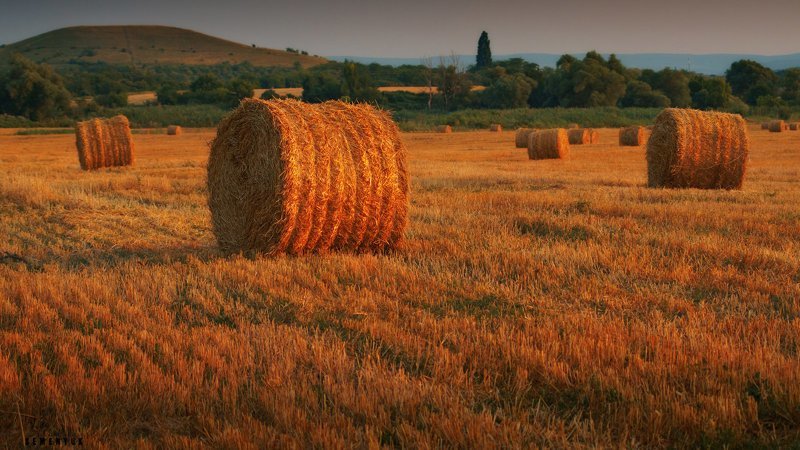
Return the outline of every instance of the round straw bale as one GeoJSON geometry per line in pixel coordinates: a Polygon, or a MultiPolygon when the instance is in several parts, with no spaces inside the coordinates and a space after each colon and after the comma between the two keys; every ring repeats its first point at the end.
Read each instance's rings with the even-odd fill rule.
{"type": "Polygon", "coordinates": [[[800,123],[796,122],[791,122],[793,123],[789,123],[789,130],[796,131],[800,128],[800,123]]]}
{"type": "Polygon", "coordinates": [[[661,112],[657,118],[653,132],[647,143],[648,185],[652,187],[686,187],[710,189],[737,189],[742,186],[749,152],[749,140],[746,123],[740,115],[684,109],[668,108],[661,112]]]}
{"type": "Polygon", "coordinates": [[[528,152],[529,159],[537,160],[540,159],[563,159],[568,157],[570,148],[568,135],[566,129],[549,129],[547,130],[539,130],[535,131],[529,135],[528,152]]]}
{"type": "Polygon", "coordinates": [[[490,127],[490,131],[493,132],[502,132],[502,126],[499,124],[491,124],[490,127]]]}
{"type": "Polygon", "coordinates": [[[169,125],[167,129],[167,134],[170,135],[181,135],[182,133],[182,127],[177,125],[169,125]]]}
{"type": "Polygon", "coordinates": [[[772,132],[782,132],[786,130],[786,125],[784,121],[782,120],[774,120],[770,122],[769,127],[769,131],[772,132]]]}
{"type": "Polygon", "coordinates": [[[528,146],[529,135],[536,130],[533,128],[520,128],[516,130],[515,137],[515,144],[516,148],[527,148],[528,146]]]}
{"type": "Polygon", "coordinates": [[[396,125],[388,114],[365,104],[352,104],[335,101],[318,104],[309,104],[293,100],[276,100],[244,99],[240,106],[221,122],[211,148],[208,164],[208,201],[212,219],[212,227],[221,249],[227,253],[237,252],[275,254],[285,253],[294,254],[323,253],[333,249],[360,251],[376,251],[396,247],[402,239],[407,223],[409,186],[405,160],[406,154],[396,125]]]}
{"type": "Polygon", "coordinates": [[[445,133],[447,134],[452,133],[452,127],[449,125],[441,125],[437,127],[436,130],[439,133],[445,133]]]}
{"type": "Polygon", "coordinates": [[[645,128],[638,126],[632,126],[634,127],[621,128],[619,131],[619,146],[639,146],[644,144],[645,136],[645,128]]]}
{"type": "Polygon", "coordinates": [[[130,165],[134,163],[134,146],[129,123],[125,116],[120,115],[109,119],[94,119],[76,123],[76,144],[80,166],[84,170],[91,170],[106,167],[130,165]]]}
{"type": "Polygon", "coordinates": [[[568,134],[569,144],[574,145],[581,145],[590,143],[591,137],[588,129],[569,129],[568,134]]]}
{"type": "Polygon", "coordinates": [[[600,141],[600,136],[598,131],[593,129],[588,129],[589,135],[590,136],[589,143],[592,144],[598,144],[600,141]]]}

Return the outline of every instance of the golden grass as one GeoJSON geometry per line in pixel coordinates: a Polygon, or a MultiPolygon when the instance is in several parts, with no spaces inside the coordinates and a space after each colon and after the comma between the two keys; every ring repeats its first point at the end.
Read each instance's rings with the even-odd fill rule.
{"type": "Polygon", "coordinates": [[[745,175],[749,150],[749,139],[746,122],[740,115],[723,113],[709,112],[687,109],[667,108],[659,114],[647,145],[648,183],[649,187],[665,187],[717,189],[740,189],[745,175]]]}
{"type": "Polygon", "coordinates": [[[0,136],[0,252],[24,256],[31,265],[0,256],[0,447],[21,448],[23,436],[82,436],[88,448],[308,448],[365,447],[448,448],[789,447],[800,438],[800,257],[796,248],[800,238],[800,154],[793,134],[753,133],[747,183],[743,191],[647,190],[645,149],[617,147],[617,130],[601,129],[601,144],[575,151],[570,160],[531,163],[509,144],[508,136],[483,132],[404,134],[413,194],[405,249],[391,254],[260,258],[224,257],[218,252],[206,204],[205,167],[212,130],[192,132],[170,140],[161,135],[135,135],[138,165],[124,171],[80,172],[75,166],[71,135],[0,136]]]}
{"type": "Polygon", "coordinates": [[[533,160],[544,159],[563,159],[569,157],[570,149],[570,145],[567,131],[563,129],[550,129],[546,130],[538,130],[533,132],[529,135],[528,152],[528,157],[533,160]]]}
{"type": "Polygon", "coordinates": [[[332,249],[359,251],[380,251],[397,247],[402,240],[407,221],[408,187],[405,150],[400,140],[398,128],[388,114],[365,104],[352,104],[336,101],[314,104],[291,100],[264,100],[248,99],[219,124],[217,135],[211,145],[208,167],[209,205],[214,231],[223,252],[259,252],[271,255],[281,254],[325,253],[332,249]]]}

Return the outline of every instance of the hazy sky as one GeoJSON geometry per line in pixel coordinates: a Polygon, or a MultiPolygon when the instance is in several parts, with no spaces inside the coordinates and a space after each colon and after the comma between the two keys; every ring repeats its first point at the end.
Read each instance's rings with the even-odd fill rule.
{"type": "Polygon", "coordinates": [[[800,0],[600,0],[596,1],[576,0],[426,0],[333,0],[292,0],[270,1],[242,0],[128,0],[124,1],[106,0],[0,0],[0,43],[10,43],[57,28],[75,25],[129,24],[156,24],[183,27],[248,44],[277,48],[294,47],[325,56],[337,55],[407,57],[456,53],[473,54],[480,30],[489,31],[493,54],[532,52],[552,53],[579,52],[595,49],[601,52],[728,53],[784,54],[800,52],[800,0]]]}

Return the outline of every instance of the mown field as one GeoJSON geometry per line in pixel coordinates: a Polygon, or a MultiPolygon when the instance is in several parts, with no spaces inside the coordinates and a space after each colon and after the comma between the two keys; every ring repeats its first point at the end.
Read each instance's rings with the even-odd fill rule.
{"type": "Polygon", "coordinates": [[[27,436],[80,436],[90,448],[212,447],[217,448],[375,448],[382,447],[440,448],[797,446],[800,435],[800,132],[770,133],[751,128],[751,165],[742,192],[646,189],[644,148],[619,148],[615,129],[601,130],[601,145],[573,146],[570,161],[533,161],[513,145],[513,133],[404,134],[412,177],[412,203],[406,244],[393,254],[262,258],[224,257],[217,251],[205,202],[205,163],[213,130],[190,130],[181,136],[134,134],[138,153],[136,167],[81,173],[71,135],[14,135],[14,130],[0,130],[0,447],[18,448],[27,436]]]}

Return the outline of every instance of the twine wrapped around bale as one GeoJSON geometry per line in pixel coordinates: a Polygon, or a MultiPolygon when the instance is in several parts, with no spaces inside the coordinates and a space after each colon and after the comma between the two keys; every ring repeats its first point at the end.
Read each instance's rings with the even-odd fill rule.
{"type": "Polygon", "coordinates": [[[515,144],[516,148],[527,148],[528,146],[529,135],[536,130],[532,128],[520,128],[516,130],[515,137],[515,144]]]}
{"type": "Polygon", "coordinates": [[[167,129],[167,134],[170,135],[181,135],[182,133],[182,128],[181,126],[173,125],[169,125],[167,129]]]}
{"type": "Polygon", "coordinates": [[[76,123],[76,144],[80,166],[84,170],[93,170],[106,167],[133,165],[135,149],[128,119],[124,116],[119,115],[109,119],[94,119],[76,123]]]}
{"type": "Polygon", "coordinates": [[[786,125],[784,121],[782,120],[774,120],[770,122],[769,127],[769,131],[772,132],[782,132],[786,130],[786,125]]]}
{"type": "Polygon", "coordinates": [[[572,129],[568,131],[568,137],[570,145],[581,145],[590,143],[591,136],[588,129],[572,129]]]}
{"type": "Polygon", "coordinates": [[[632,126],[634,127],[621,128],[619,131],[619,146],[639,146],[644,144],[645,136],[645,128],[638,126],[632,126]]]}
{"type": "Polygon", "coordinates": [[[718,189],[740,189],[744,179],[749,150],[749,140],[746,123],[740,115],[684,109],[668,108],[661,112],[657,118],[653,132],[647,144],[648,183],[649,187],[664,187],[718,189]]]}
{"type": "Polygon", "coordinates": [[[452,133],[452,127],[449,125],[441,125],[436,128],[436,131],[439,133],[443,133],[447,134],[452,133]]]}
{"type": "Polygon", "coordinates": [[[791,122],[793,123],[789,123],[789,129],[793,131],[797,131],[800,127],[800,123],[796,122],[791,122]]]}
{"type": "Polygon", "coordinates": [[[546,130],[537,130],[529,135],[528,152],[529,159],[537,160],[542,159],[563,159],[568,157],[570,149],[569,140],[566,129],[550,129],[546,130]]]}
{"type": "Polygon", "coordinates": [[[406,153],[396,125],[388,114],[365,104],[351,104],[337,101],[309,104],[293,100],[274,100],[244,99],[240,106],[221,122],[211,148],[208,164],[208,198],[213,230],[223,252],[264,253],[268,255],[318,253],[330,250],[378,251],[396,247],[402,239],[407,224],[409,193],[406,153]]]}
{"type": "Polygon", "coordinates": [[[493,132],[502,132],[502,125],[498,124],[491,124],[490,127],[490,131],[493,132]]]}

